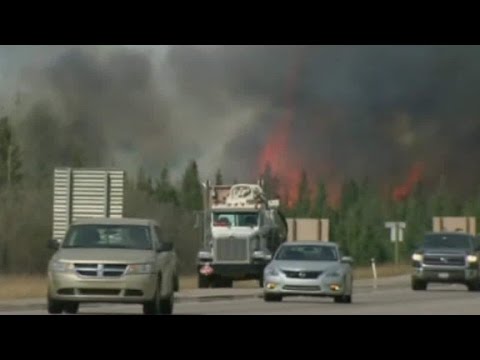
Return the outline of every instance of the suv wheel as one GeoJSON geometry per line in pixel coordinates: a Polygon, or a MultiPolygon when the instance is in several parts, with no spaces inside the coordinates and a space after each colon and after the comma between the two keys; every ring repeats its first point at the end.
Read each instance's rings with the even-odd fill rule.
{"type": "Polygon", "coordinates": [[[63,303],[59,301],[53,299],[49,297],[47,299],[47,310],[49,314],[61,314],[63,310],[63,303]]]}
{"type": "Polygon", "coordinates": [[[160,281],[159,281],[156,288],[154,298],[150,301],[144,303],[143,306],[143,313],[146,315],[155,315],[160,313],[160,297],[161,285],[160,281]]]}
{"type": "Polygon", "coordinates": [[[479,291],[480,289],[480,285],[478,281],[478,280],[475,281],[468,284],[467,285],[469,291],[479,291]]]}
{"type": "Polygon", "coordinates": [[[158,313],[165,315],[171,315],[173,312],[174,301],[174,297],[173,292],[168,298],[160,300],[159,308],[160,312],[158,313]]]}
{"type": "Polygon", "coordinates": [[[79,303],[77,302],[70,302],[64,304],[64,311],[68,314],[77,314],[79,309],[79,303]]]}
{"type": "Polygon", "coordinates": [[[422,291],[427,289],[427,283],[423,281],[416,280],[412,280],[411,285],[412,290],[417,291],[422,291]]]}

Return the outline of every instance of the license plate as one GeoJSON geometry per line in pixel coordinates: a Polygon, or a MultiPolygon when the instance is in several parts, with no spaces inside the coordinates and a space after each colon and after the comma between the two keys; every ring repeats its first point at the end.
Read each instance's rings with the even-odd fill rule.
{"type": "Polygon", "coordinates": [[[438,276],[440,279],[447,279],[449,278],[449,274],[447,273],[439,273],[438,276]]]}

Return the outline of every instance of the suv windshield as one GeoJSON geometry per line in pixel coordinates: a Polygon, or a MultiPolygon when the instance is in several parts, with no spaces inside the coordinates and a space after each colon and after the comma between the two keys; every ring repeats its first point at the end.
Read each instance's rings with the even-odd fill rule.
{"type": "Polygon", "coordinates": [[[335,248],[330,246],[308,245],[293,245],[295,246],[288,245],[280,248],[275,258],[277,260],[309,261],[337,261],[337,253],[335,248]]]}
{"type": "Polygon", "coordinates": [[[129,225],[74,225],[70,227],[62,247],[65,248],[116,248],[129,249],[148,250],[152,249],[152,241],[150,237],[149,229],[147,226],[129,225]]]}
{"type": "Polygon", "coordinates": [[[258,220],[259,216],[257,212],[213,212],[213,226],[225,226],[248,227],[253,227],[258,225],[258,220]]]}
{"type": "Polygon", "coordinates": [[[424,248],[445,248],[464,249],[468,249],[472,247],[469,235],[459,234],[430,234],[425,236],[424,243],[424,248]]]}

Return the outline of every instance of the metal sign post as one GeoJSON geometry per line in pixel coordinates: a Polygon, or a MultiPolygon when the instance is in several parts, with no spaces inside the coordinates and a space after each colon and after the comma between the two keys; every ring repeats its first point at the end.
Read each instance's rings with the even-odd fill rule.
{"type": "Polygon", "coordinates": [[[406,223],[404,222],[385,222],[385,227],[390,229],[390,240],[395,243],[394,244],[395,250],[394,249],[395,255],[395,264],[398,265],[399,261],[399,242],[403,242],[403,236],[404,230],[406,227],[406,223]]]}

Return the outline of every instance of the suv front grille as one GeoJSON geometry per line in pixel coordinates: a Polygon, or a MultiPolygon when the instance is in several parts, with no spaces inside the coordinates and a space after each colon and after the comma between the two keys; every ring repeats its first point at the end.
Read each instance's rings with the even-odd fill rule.
{"type": "Polygon", "coordinates": [[[456,255],[457,256],[447,255],[425,255],[423,261],[424,265],[446,266],[464,266],[465,264],[465,257],[456,255]]]}
{"type": "Polygon", "coordinates": [[[93,263],[85,264],[81,263],[77,263],[74,265],[77,273],[82,276],[89,277],[118,277],[122,276],[125,272],[127,265],[125,264],[91,264],[93,263]]]}

